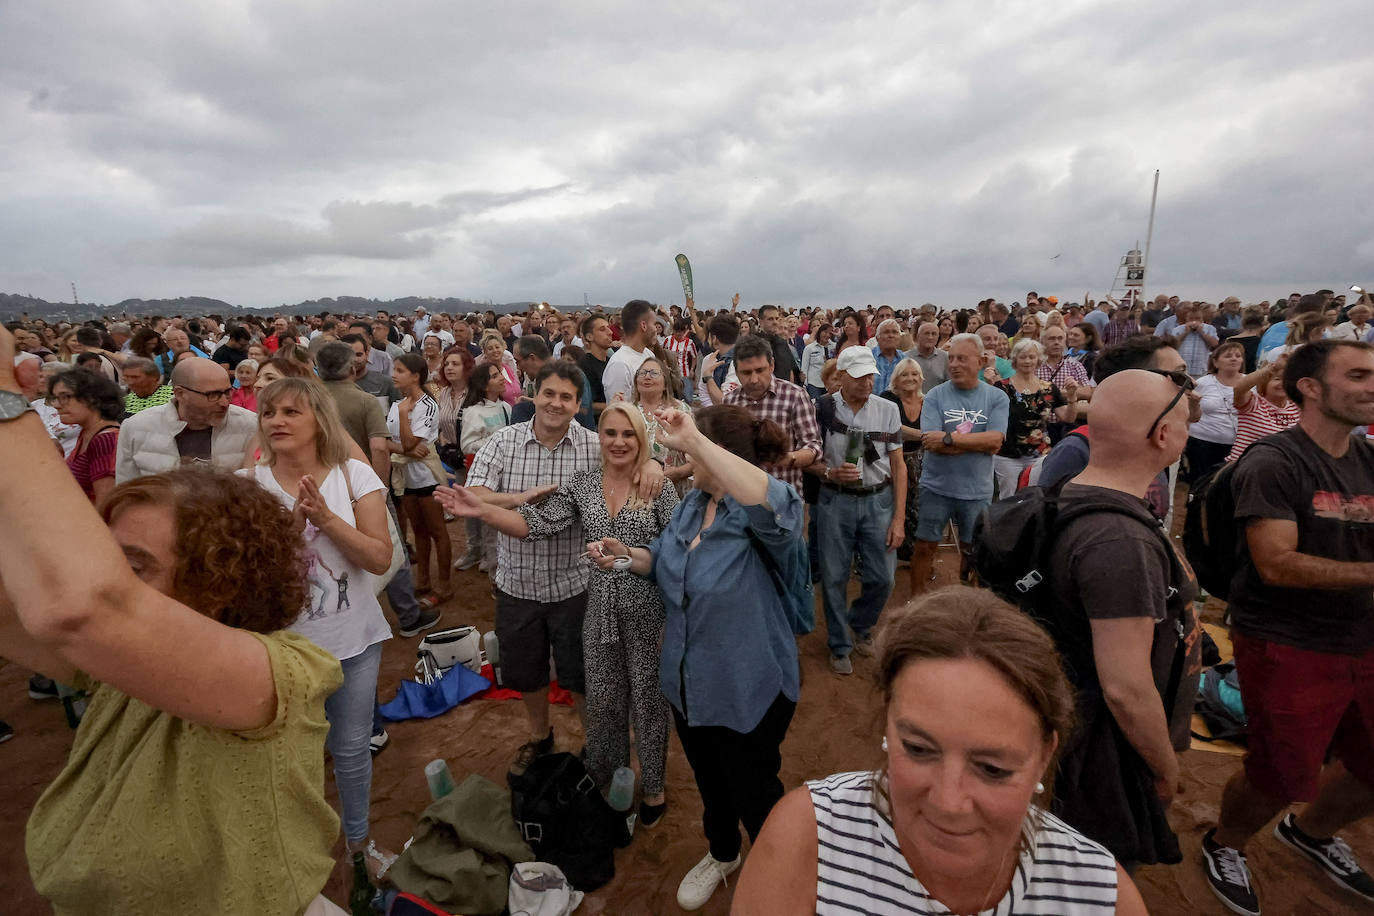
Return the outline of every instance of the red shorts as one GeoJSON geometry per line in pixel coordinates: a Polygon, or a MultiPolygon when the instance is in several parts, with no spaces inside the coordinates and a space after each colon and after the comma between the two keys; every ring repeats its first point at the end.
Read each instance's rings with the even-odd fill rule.
{"type": "Polygon", "coordinates": [[[1283,802],[1309,802],[1316,797],[1320,773],[1330,750],[1359,781],[1374,787],[1374,650],[1355,656],[1310,651],[1247,636],[1233,630],[1231,635],[1240,687],[1247,718],[1247,752],[1244,762],[1247,778],[1257,789],[1283,802]]]}

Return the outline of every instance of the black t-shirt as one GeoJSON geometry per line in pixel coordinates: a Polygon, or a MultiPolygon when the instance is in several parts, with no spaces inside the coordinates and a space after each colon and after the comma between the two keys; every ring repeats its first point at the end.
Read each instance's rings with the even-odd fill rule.
{"type": "Polygon", "coordinates": [[[592,399],[594,403],[606,403],[606,398],[602,378],[606,367],[609,361],[609,354],[606,360],[598,359],[590,352],[585,352],[578,362],[579,367],[586,377],[592,393],[592,399]]]}
{"type": "MultiPolygon", "coordinates": [[[[1053,546],[1056,561],[1049,575],[1054,594],[1063,595],[1087,621],[1149,616],[1156,622],[1149,660],[1156,687],[1163,699],[1168,688],[1180,636],[1189,644],[1183,672],[1171,709],[1167,710],[1171,738],[1177,751],[1189,747],[1189,727],[1201,669],[1198,621],[1191,607],[1197,584],[1186,561],[1159,533],[1114,511],[1087,514],[1068,522],[1053,546]],[[1174,549],[1178,573],[1165,550],[1174,549]]],[[[1070,483],[1062,488],[1060,510],[1078,499],[1117,503],[1150,512],[1146,501],[1116,490],[1070,483]]],[[[1077,689],[1098,682],[1096,671],[1068,671],[1069,678],[1077,689]]],[[[1066,659],[1066,667],[1073,668],[1071,660],[1066,659]]]]}
{"type": "MultiPolygon", "coordinates": [[[[1297,522],[1299,553],[1346,562],[1374,562],[1374,445],[1352,437],[1347,455],[1335,459],[1313,441],[1299,426],[1259,440],[1248,450],[1233,473],[1238,531],[1255,519],[1282,519],[1297,522]]],[[[1248,544],[1243,544],[1241,562],[1232,583],[1230,597],[1233,623],[1243,634],[1307,650],[1343,654],[1359,654],[1374,648],[1374,589],[1299,589],[1265,585],[1250,559],[1248,544]]]]}
{"type": "Polygon", "coordinates": [[[207,462],[212,458],[212,441],[213,429],[209,427],[194,430],[187,427],[176,435],[175,439],[180,457],[184,463],[207,462]]]}
{"type": "Polygon", "coordinates": [[[226,344],[221,346],[214,351],[212,358],[214,362],[227,366],[230,372],[234,371],[239,363],[247,358],[247,351],[236,349],[226,344]]]}
{"type": "Polygon", "coordinates": [[[771,344],[774,355],[774,373],[775,377],[789,381],[796,381],[797,365],[796,356],[788,342],[779,336],[763,332],[761,336],[771,344]]]}
{"type": "MultiPolygon", "coordinates": [[[[909,416],[906,412],[900,397],[893,391],[889,389],[879,396],[898,405],[901,425],[920,430],[920,419],[919,414],[915,416],[909,416]]],[[[923,447],[920,439],[902,439],[904,453],[919,451],[923,447]]],[[[913,486],[913,482],[909,481],[908,486],[913,486]]]]}

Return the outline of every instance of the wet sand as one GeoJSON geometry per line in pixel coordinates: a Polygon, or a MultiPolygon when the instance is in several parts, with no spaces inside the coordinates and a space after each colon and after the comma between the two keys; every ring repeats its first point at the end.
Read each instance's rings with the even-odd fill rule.
{"type": "MultiPolygon", "coordinates": [[[[457,782],[476,772],[500,783],[526,730],[520,701],[471,700],[440,718],[392,724],[390,746],[374,760],[373,809],[374,834],[383,845],[399,850],[429,799],[423,766],[434,757],[446,758],[457,782]]],[[[823,625],[800,641],[803,673],[802,697],[783,748],[782,780],[789,790],[807,779],[876,765],[880,757],[879,699],[873,685],[874,660],[855,658],[855,674],[843,679],[829,673],[823,625]]],[[[72,738],[58,703],[30,701],[25,691],[26,672],[5,663],[0,669],[0,717],[15,727],[16,738],[0,746],[0,859],[0,912],[38,916],[52,911],[33,890],[23,852],[23,826],[36,799],[63,763],[72,738]]],[[[707,852],[700,826],[701,807],[690,771],[675,736],[669,750],[666,817],[652,831],[638,830],[630,846],[616,854],[616,879],[585,899],[579,914],[675,914],[678,880],[707,852]]],[[[1194,749],[1184,754],[1185,791],[1172,808],[1171,820],[1183,844],[1185,859],[1179,866],[1142,868],[1136,879],[1152,914],[1227,913],[1206,885],[1197,856],[1202,834],[1215,822],[1222,785],[1240,765],[1239,757],[1194,749]]],[[[1249,853],[1265,914],[1346,914],[1360,911],[1359,899],[1345,892],[1265,831],[1252,843],[1249,853]]],[[[474,570],[456,574],[457,598],[445,604],[442,626],[474,625],[489,630],[494,612],[487,577],[474,570]]],[[[386,643],[380,684],[384,701],[394,695],[397,682],[413,676],[414,649],[420,638],[394,638],[386,643]]],[[[557,749],[576,752],[582,745],[582,731],[571,708],[553,707],[557,749]]],[[[1374,822],[1366,821],[1343,832],[1359,857],[1374,868],[1374,822]]],[[[345,902],[350,872],[342,859],[325,890],[335,902],[345,902]]],[[[940,550],[940,582],[955,582],[958,561],[952,549],[940,550]]],[[[699,913],[728,914],[731,891],[722,888],[699,913]]],[[[903,565],[889,608],[908,598],[907,571],[903,565]]],[[[461,526],[454,525],[455,543],[462,542],[461,526]]]]}

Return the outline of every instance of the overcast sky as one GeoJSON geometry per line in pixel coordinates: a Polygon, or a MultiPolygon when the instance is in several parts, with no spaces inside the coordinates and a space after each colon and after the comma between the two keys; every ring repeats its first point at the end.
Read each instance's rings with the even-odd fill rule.
{"type": "Polygon", "coordinates": [[[721,305],[737,290],[744,304],[971,304],[983,296],[1019,297],[1027,288],[1073,300],[1107,290],[1124,251],[1145,239],[1153,170],[1161,171],[1149,290],[1212,299],[1233,292],[1253,301],[1294,290],[1374,284],[1374,56],[1371,0],[1221,4],[1187,2],[863,3],[722,4],[390,2],[44,2],[8,0],[0,5],[0,290],[66,300],[73,280],[84,302],[201,294],[255,307],[333,295],[422,295],[618,304],[635,297],[681,302],[673,255],[690,255],[701,306],[721,305]]]}

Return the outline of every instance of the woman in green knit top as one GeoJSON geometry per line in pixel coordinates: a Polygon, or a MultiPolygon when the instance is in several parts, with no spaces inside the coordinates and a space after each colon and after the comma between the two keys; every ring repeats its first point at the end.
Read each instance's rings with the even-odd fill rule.
{"type": "MultiPolygon", "coordinates": [[[[299,528],[284,507],[250,480],[207,471],[180,470],[128,482],[114,490],[102,509],[108,528],[71,478],[36,414],[0,422],[0,454],[25,473],[0,475],[0,654],[60,682],[87,688],[92,694],[67,765],[36,804],[27,829],[26,854],[35,885],[59,913],[262,914],[277,916],[338,911],[318,896],[332,868],[339,821],[324,796],[324,699],[342,683],[338,660],[299,635],[283,631],[301,611],[306,595],[299,528]],[[47,520],[41,531],[27,522],[37,516],[47,520]]],[[[0,392],[15,391],[12,336],[0,327],[0,392]]]]}

